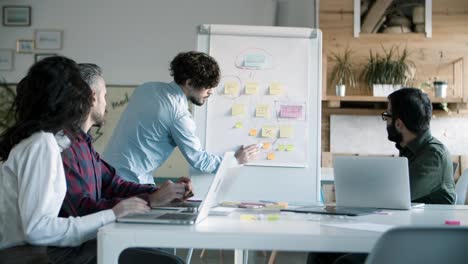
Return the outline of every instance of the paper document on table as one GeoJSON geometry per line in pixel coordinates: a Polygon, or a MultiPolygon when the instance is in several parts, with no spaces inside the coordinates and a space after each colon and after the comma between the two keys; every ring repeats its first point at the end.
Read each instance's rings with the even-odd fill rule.
{"type": "Polygon", "coordinates": [[[352,229],[369,231],[380,232],[385,232],[394,227],[394,226],[390,225],[378,224],[362,222],[358,222],[360,223],[341,223],[327,224],[323,224],[321,225],[327,226],[341,228],[352,229]]]}

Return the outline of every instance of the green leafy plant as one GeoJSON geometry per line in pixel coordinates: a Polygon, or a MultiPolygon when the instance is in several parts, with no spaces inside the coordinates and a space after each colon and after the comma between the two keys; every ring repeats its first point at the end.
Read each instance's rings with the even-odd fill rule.
{"type": "Polygon", "coordinates": [[[406,47],[400,52],[398,47],[393,46],[387,51],[382,45],[383,55],[381,55],[376,53],[374,54],[371,49],[368,60],[364,68],[363,75],[365,83],[372,89],[373,84],[381,84],[406,85],[407,81],[413,77],[414,73],[415,65],[409,58],[410,53],[406,47]]]}
{"type": "Polygon", "coordinates": [[[353,51],[347,48],[342,54],[334,53],[333,51],[329,57],[330,61],[334,62],[334,65],[330,74],[330,80],[333,85],[345,85],[353,89],[356,85],[356,80],[355,75],[353,69],[352,57],[353,51]]]}
{"type": "Polygon", "coordinates": [[[3,78],[0,84],[0,132],[6,129],[7,127],[11,126],[14,120],[14,116],[11,110],[15,97],[15,93],[13,89],[8,85],[4,79],[3,78]]]}

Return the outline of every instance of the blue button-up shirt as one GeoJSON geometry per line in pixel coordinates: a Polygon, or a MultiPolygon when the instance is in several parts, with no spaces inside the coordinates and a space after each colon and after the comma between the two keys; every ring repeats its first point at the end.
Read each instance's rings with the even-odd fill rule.
{"type": "Polygon", "coordinates": [[[192,167],[203,172],[212,173],[216,171],[221,161],[221,157],[207,153],[202,147],[199,140],[195,135],[196,126],[188,109],[187,99],[181,87],[174,82],[169,83],[151,82],[137,87],[132,96],[129,103],[118,124],[103,155],[105,159],[117,169],[119,175],[128,180],[141,183],[154,183],[153,172],[166,161],[177,145],[184,156],[192,167]]]}

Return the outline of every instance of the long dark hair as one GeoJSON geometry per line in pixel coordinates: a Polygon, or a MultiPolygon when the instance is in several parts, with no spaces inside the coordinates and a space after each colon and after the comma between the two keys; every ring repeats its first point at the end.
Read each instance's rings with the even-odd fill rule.
{"type": "Polygon", "coordinates": [[[34,64],[29,70],[27,75],[21,80],[17,86],[17,94],[11,110],[15,113],[15,123],[0,135],[0,160],[6,160],[12,148],[21,141],[36,132],[41,131],[56,133],[61,130],[66,130],[74,136],[79,130],[81,125],[87,117],[90,111],[92,104],[92,92],[86,82],[82,80],[77,63],[72,60],[62,56],[56,56],[43,59],[34,64]]]}

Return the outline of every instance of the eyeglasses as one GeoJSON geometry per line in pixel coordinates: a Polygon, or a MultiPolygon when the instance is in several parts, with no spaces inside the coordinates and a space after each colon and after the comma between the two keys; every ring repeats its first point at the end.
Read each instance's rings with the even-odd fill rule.
{"type": "Polygon", "coordinates": [[[389,118],[393,118],[394,116],[391,114],[387,112],[383,112],[382,114],[381,112],[381,116],[383,121],[387,121],[389,118]]]}

